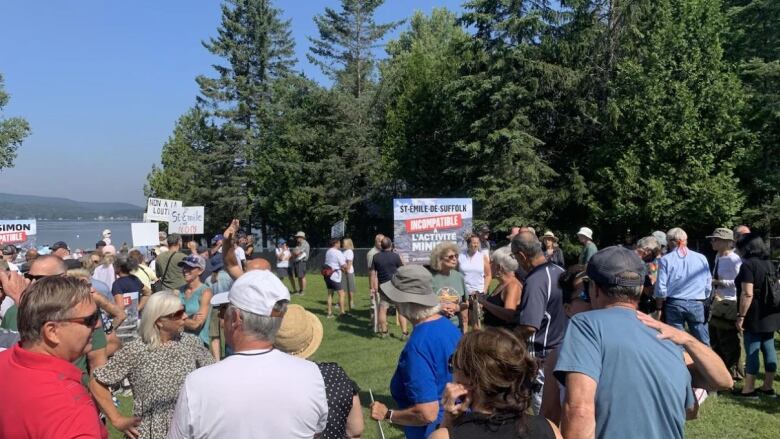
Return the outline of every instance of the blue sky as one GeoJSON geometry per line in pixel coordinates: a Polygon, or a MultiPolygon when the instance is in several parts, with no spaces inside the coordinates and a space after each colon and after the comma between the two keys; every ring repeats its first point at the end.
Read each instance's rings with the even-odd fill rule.
{"type": "MultiPolygon", "coordinates": [[[[42,2],[25,0],[3,0],[0,4],[0,67],[11,102],[3,111],[3,116],[23,116],[31,125],[33,133],[21,146],[14,168],[0,171],[0,192],[63,197],[84,201],[121,201],[144,205],[143,184],[153,163],[159,163],[161,147],[171,133],[176,119],[193,104],[198,91],[194,78],[200,74],[213,75],[212,64],[217,60],[202,47],[201,41],[215,35],[220,21],[220,2],[203,0],[73,1],[42,2]]],[[[339,8],[339,0],[293,0],[275,3],[292,22],[299,70],[320,81],[325,81],[319,70],[307,62],[308,36],[317,36],[312,18],[328,7],[339,8]]],[[[463,0],[388,0],[378,11],[377,20],[383,22],[408,18],[416,9],[428,13],[436,6],[458,11],[463,0]]]]}

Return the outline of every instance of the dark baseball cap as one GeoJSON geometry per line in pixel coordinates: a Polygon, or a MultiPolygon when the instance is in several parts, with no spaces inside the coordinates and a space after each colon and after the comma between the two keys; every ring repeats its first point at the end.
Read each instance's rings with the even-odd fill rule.
{"type": "Polygon", "coordinates": [[[590,280],[601,286],[614,286],[635,287],[643,285],[644,278],[645,266],[643,262],[635,252],[622,246],[610,246],[599,251],[588,261],[586,272],[590,280]],[[624,276],[629,273],[633,273],[637,276],[624,276]]]}
{"type": "Polygon", "coordinates": [[[60,249],[64,249],[69,250],[69,248],[67,244],[63,241],[58,241],[53,244],[49,249],[53,252],[60,249]]]}

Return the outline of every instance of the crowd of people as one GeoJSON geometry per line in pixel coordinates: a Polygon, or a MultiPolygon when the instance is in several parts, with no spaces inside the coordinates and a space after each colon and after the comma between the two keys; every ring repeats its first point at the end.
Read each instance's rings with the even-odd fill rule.
{"type": "MultiPolygon", "coordinates": [[[[597,248],[591,228],[583,227],[576,233],[583,248],[575,264],[567,267],[557,236],[548,231],[538,235],[532,227],[513,227],[506,246],[494,248],[487,227],[465,237],[465,249],[447,241],[434,247],[427,265],[404,265],[389,236],[379,235],[367,255],[374,330],[381,339],[388,336],[388,310],[394,308],[405,343],[389,386],[394,405],[377,401],[370,404],[370,419],[399,426],[409,439],[464,437],[551,438],[683,438],[685,420],[694,418],[707,393],[732,390],[736,380],[744,383],[732,393],[740,398],[774,397],[773,383],[777,362],[773,334],[780,329],[780,284],[765,241],[742,225],[736,229],[718,228],[708,238],[716,255],[712,265],[704,255],[689,248],[687,233],[679,228],[654,233],[633,244],[597,248]],[[758,384],[761,354],[763,358],[764,380],[758,384]]],[[[93,251],[74,258],[65,242],[55,243],[45,255],[30,251],[21,259],[12,245],[2,248],[0,356],[0,438],[107,438],[106,421],[130,438],[361,437],[365,427],[358,387],[339,364],[308,361],[323,341],[323,322],[299,305],[290,303],[292,295],[304,295],[311,248],[304,232],[297,232],[293,249],[282,239],[277,244],[275,268],[265,259],[253,258],[254,244],[235,220],[206,247],[163,233],[150,261],[138,249],[114,248],[105,232],[93,251]],[[132,416],[123,416],[118,395],[132,397],[132,416]]],[[[321,272],[325,282],[327,318],[348,315],[355,306],[355,247],[350,239],[331,239],[321,272]]]]}

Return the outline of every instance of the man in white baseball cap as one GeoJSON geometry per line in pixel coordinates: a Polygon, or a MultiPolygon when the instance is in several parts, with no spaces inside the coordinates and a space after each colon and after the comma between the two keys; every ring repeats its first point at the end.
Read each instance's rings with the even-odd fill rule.
{"type": "Polygon", "coordinates": [[[226,342],[232,349],[234,354],[216,364],[196,370],[188,376],[180,392],[168,435],[169,439],[192,438],[252,438],[260,436],[278,438],[310,438],[325,430],[328,412],[324,381],[316,364],[287,354],[273,348],[273,344],[290,298],[289,291],[273,273],[267,270],[251,270],[240,276],[233,284],[229,292],[215,295],[212,299],[212,306],[227,305],[223,324],[226,342]]]}
{"type": "Polygon", "coordinates": [[[593,241],[593,232],[590,228],[586,227],[581,227],[577,234],[578,239],[583,246],[583,249],[580,255],[579,260],[579,264],[583,265],[587,264],[591,257],[599,250],[593,241]]]}

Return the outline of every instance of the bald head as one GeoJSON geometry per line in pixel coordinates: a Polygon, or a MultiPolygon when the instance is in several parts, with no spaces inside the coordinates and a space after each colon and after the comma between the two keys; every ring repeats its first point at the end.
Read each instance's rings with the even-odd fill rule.
{"type": "Polygon", "coordinates": [[[257,270],[271,270],[271,265],[266,259],[262,258],[254,258],[250,260],[247,260],[246,265],[246,271],[257,270]]]}
{"type": "Polygon", "coordinates": [[[37,258],[30,264],[29,274],[33,276],[52,276],[64,274],[67,270],[67,267],[64,261],[59,257],[52,255],[44,255],[37,258]]]}

